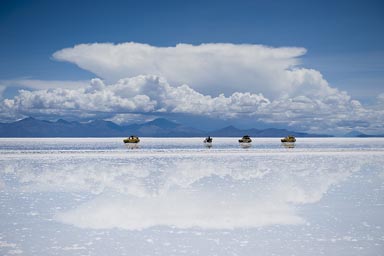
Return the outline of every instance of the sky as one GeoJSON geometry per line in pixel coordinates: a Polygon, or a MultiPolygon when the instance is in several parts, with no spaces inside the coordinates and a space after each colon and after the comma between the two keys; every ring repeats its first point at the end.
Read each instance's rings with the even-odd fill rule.
{"type": "Polygon", "coordinates": [[[384,134],[384,20],[384,3],[380,1],[130,1],[44,1],[0,0],[0,122],[12,122],[29,116],[47,120],[65,119],[83,121],[102,119],[122,124],[148,121],[158,117],[162,117],[206,130],[232,125],[242,128],[259,128],[274,127],[307,132],[339,135],[358,130],[369,134],[384,134]]]}

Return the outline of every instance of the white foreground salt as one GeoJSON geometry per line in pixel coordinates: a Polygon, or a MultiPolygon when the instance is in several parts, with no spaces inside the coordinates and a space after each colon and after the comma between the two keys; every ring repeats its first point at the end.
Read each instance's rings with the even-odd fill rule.
{"type": "Polygon", "coordinates": [[[298,139],[294,148],[281,146],[279,139],[253,139],[252,147],[246,149],[239,146],[236,138],[214,138],[213,148],[204,147],[201,138],[143,138],[138,148],[125,148],[121,138],[101,138],[97,139],[0,139],[0,255],[181,255],[256,255],[306,255],[383,255],[384,246],[384,139],[344,139],[336,138],[298,139]]]}

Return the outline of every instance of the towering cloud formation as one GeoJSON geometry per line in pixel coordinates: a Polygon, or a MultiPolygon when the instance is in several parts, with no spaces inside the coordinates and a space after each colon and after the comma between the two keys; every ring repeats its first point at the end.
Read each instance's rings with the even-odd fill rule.
{"type": "Polygon", "coordinates": [[[306,84],[310,85],[316,82],[325,83],[318,72],[314,72],[310,70],[296,70],[299,63],[298,57],[302,56],[307,51],[302,48],[273,48],[260,45],[209,44],[195,45],[185,44],[179,44],[174,47],[156,47],[145,44],[134,43],[112,44],[99,44],[83,44],[58,51],[53,55],[55,59],[74,63],[84,69],[88,70],[109,81],[115,81],[122,78],[135,76],[143,74],[151,74],[165,77],[173,85],[187,84],[200,92],[212,95],[223,93],[228,95],[238,91],[242,92],[261,93],[269,97],[281,96],[306,84]]]}
{"type": "Polygon", "coordinates": [[[107,43],[79,45],[58,51],[53,55],[55,59],[74,63],[80,67],[92,72],[101,78],[93,79],[87,86],[82,83],[76,88],[66,85],[62,87],[53,86],[50,90],[47,83],[39,87],[35,81],[21,82],[32,90],[21,90],[15,97],[3,100],[0,106],[0,118],[9,120],[29,115],[70,117],[109,118],[122,117],[122,114],[149,114],[153,115],[170,113],[189,114],[221,118],[247,119],[257,122],[285,125],[302,131],[340,133],[354,129],[369,132],[383,132],[382,120],[384,119],[384,112],[380,106],[383,96],[378,96],[378,105],[368,108],[363,106],[344,92],[330,86],[319,71],[300,67],[299,57],[306,53],[306,49],[293,47],[273,48],[260,45],[208,44],[197,45],[179,44],[174,47],[158,47],[136,43],[111,44],[107,43]]]}

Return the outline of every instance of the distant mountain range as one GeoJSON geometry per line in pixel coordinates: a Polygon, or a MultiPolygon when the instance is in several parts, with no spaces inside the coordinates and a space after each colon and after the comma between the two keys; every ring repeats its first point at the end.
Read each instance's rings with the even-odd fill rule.
{"type": "Polygon", "coordinates": [[[361,132],[357,131],[352,131],[344,135],[344,137],[359,137],[363,138],[368,137],[384,137],[384,134],[378,135],[371,135],[365,134],[361,132]]]}
{"type": "Polygon", "coordinates": [[[302,133],[280,129],[239,129],[233,126],[229,126],[215,131],[203,131],[161,118],[148,122],[140,124],[136,124],[121,126],[109,121],[99,120],[84,123],[73,121],[71,122],[61,119],[55,122],[40,120],[31,117],[12,123],[0,123],[0,137],[126,137],[132,135],[147,137],[195,137],[206,136],[227,137],[248,135],[252,137],[283,137],[288,135],[292,135],[298,137],[332,137],[327,135],[302,133]]]}

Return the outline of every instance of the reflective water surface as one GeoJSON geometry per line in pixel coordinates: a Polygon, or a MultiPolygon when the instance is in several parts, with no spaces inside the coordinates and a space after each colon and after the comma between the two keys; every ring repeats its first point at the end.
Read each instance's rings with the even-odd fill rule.
{"type": "Polygon", "coordinates": [[[203,146],[203,138],[142,138],[138,147],[125,147],[121,138],[52,139],[0,139],[0,255],[228,255],[384,255],[384,139],[370,138],[324,138],[298,139],[294,146],[281,144],[279,138],[254,138],[251,147],[243,148],[237,143],[238,138],[214,138],[212,148],[203,146]]]}

